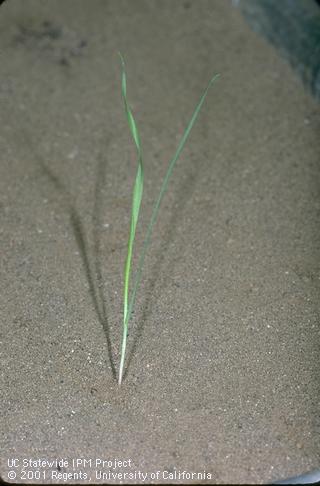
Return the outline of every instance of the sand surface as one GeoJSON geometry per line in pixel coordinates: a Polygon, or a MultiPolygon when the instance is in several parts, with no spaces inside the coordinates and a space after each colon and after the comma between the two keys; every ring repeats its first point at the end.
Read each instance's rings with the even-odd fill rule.
{"type": "Polygon", "coordinates": [[[226,0],[97,0],[39,1],[9,0],[0,7],[0,160],[1,430],[0,441],[2,477],[26,482],[26,473],[34,483],[37,469],[46,483],[73,471],[99,483],[101,473],[123,474],[131,472],[134,483],[158,471],[163,483],[186,482],[187,476],[172,480],[173,471],[203,474],[195,483],[264,483],[320,467],[319,376],[319,294],[320,280],[319,209],[319,108],[283,59],[247,26],[239,11],[226,0]],[[136,168],[136,156],[123,110],[118,50],[127,62],[128,94],[141,134],[145,163],[145,190],[136,248],[140,246],[162,178],[197,101],[211,76],[218,71],[222,77],[212,88],[170,182],[147,259],[129,336],[125,381],[120,389],[116,382],[122,319],[122,273],[126,249],[132,186],[136,168]],[[23,459],[67,460],[59,465],[23,464],[23,459]],[[129,461],[113,469],[95,459],[129,461]]]}

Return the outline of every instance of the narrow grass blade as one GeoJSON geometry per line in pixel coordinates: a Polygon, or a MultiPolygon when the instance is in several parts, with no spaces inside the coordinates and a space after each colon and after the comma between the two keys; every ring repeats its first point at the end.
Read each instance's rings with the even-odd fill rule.
{"type": "Polygon", "coordinates": [[[153,210],[146,234],[139,260],[135,277],[127,314],[127,319],[129,321],[136,299],[136,295],[141,279],[142,271],[146,253],[149,246],[153,228],[157,218],[162,200],[166,190],[175,165],[183,149],[192,128],[196,120],[210,88],[220,75],[217,74],[211,78],[196,107],[178,146],[175,154],[169,163],[158,197],[154,205],[153,210]]]}
{"type": "Polygon", "coordinates": [[[140,137],[133,115],[127,100],[126,79],[125,63],[120,53],[119,52],[122,66],[122,92],[128,124],[137,149],[138,161],[138,166],[133,191],[132,199],[131,218],[130,229],[127,248],[127,254],[124,271],[124,303],[123,326],[123,332],[119,372],[119,386],[122,381],[125,357],[129,318],[128,306],[129,296],[129,288],[133,246],[135,237],[136,227],[139,215],[140,208],[143,190],[143,167],[140,137]]]}

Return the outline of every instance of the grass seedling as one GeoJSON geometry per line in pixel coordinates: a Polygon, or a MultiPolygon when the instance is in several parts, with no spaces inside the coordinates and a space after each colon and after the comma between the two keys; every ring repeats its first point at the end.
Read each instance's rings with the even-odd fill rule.
{"type": "Polygon", "coordinates": [[[121,350],[121,357],[119,371],[119,386],[122,380],[125,356],[128,327],[130,316],[128,305],[129,297],[129,288],[132,254],[137,222],[138,220],[142,196],[143,190],[143,168],[141,146],[139,133],[132,113],[129,105],[127,101],[126,86],[126,74],[124,61],[120,53],[120,57],[122,65],[122,94],[124,101],[125,110],[130,130],[136,146],[138,157],[138,167],[133,190],[130,229],[127,248],[127,253],[124,272],[124,302],[123,325],[123,334],[121,350]]]}
{"type": "Polygon", "coordinates": [[[131,219],[124,273],[124,300],[123,331],[118,382],[120,386],[123,378],[126,349],[128,331],[128,327],[132,311],[135,303],[136,295],[140,282],[146,252],[150,243],[152,231],[158,215],[162,199],[167,189],[168,183],[175,165],[181,153],[211,86],[219,76],[219,74],[214,75],[209,82],[199,101],[187,126],[176,151],[168,166],[158,197],[155,202],[143,245],[140,255],[130,298],[129,297],[129,288],[133,247],[136,229],[140,208],[143,190],[143,167],[141,146],[139,133],[131,110],[127,100],[126,77],[125,64],[122,56],[119,53],[122,67],[122,93],[126,115],[131,134],[136,146],[138,158],[138,166],[134,185],[132,198],[131,219]]]}

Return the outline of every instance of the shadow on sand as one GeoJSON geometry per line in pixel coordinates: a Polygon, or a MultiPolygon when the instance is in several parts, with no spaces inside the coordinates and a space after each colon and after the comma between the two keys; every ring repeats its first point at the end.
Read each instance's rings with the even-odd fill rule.
{"type": "Polygon", "coordinates": [[[68,212],[70,217],[70,221],[76,240],[83,263],[84,268],[89,286],[89,291],[99,320],[104,330],[107,342],[108,355],[112,374],[114,379],[116,379],[116,370],[112,350],[111,340],[106,307],[101,269],[100,254],[100,237],[101,195],[101,190],[105,180],[105,163],[101,157],[98,166],[95,188],[93,219],[93,259],[91,262],[89,248],[84,227],[78,212],[75,206],[73,198],[64,183],[41,161],[39,161],[40,168],[42,172],[50,181],[63,197],[68,212]]]}

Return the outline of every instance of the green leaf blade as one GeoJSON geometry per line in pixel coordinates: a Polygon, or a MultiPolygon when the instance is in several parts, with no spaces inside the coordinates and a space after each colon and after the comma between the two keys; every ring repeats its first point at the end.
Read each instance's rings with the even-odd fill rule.
{"type": "Polygon", "coordinates": [[[140,138],[137,126],[133,115],[127,100],[126,79],[126,74],[124,61],[120,53],[122,68],[122,94],[124,102],[125,110],[130,131],[136,146],[138,158],[138,166],[132,196],[131,217],[130,228],[127,247],[127,253],[124,271],[124,301],[123,324],[123,332],[119,372],[119,386],[122,381],[125,357],[129,318],[128,310],[129,294],[129,289],[131,269],[133,248],[135,238],[136,228],[139,216],[140,209],[143,191],[144,174],[140,138]]]}
{"type": "Polygon", "coordinates": [[[143,245],[142,251],[141,251],[135,276],[130,301],[128,307],[128,312],[127,316],[129,321],[135,303],[137,291],[141,281],[142,271],[147,250],[150,244],[152,231],[157,219],[161,203],[168,186],[169,181],[176,163],[182,151],[193,126],[198,116],[210,88],[214,82],[218,79],[220,75],[216,74],[211,79],[208,84],[199,101],[187,126],[176,151],[173,157],[169,163],[168,168],[162,183],[158,197],[154,205],[150,221],[147,228],[146,235],[143,245]]]}

